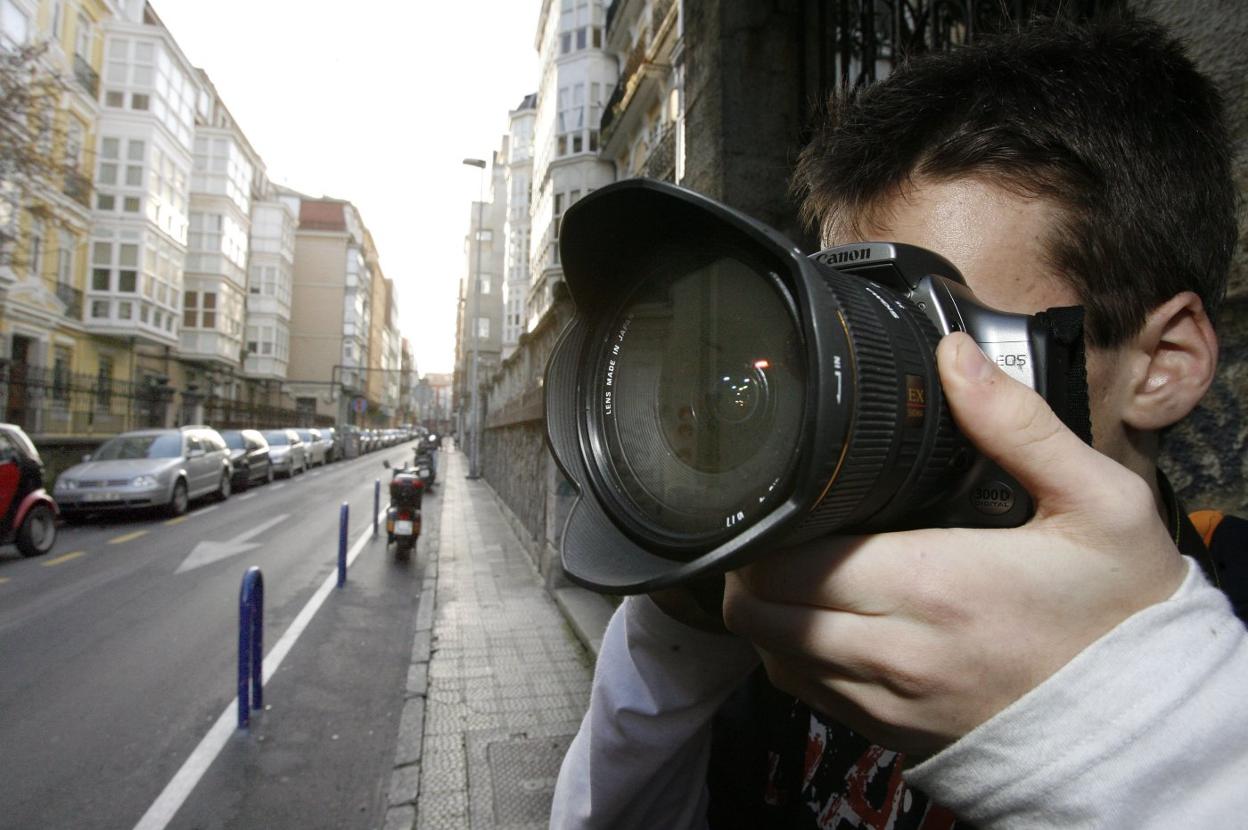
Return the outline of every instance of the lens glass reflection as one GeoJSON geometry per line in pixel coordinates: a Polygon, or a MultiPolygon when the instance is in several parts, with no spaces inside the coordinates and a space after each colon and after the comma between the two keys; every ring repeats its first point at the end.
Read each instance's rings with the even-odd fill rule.
{"type": "Polygon", "coordinates": [[[662,533],[702,537],[741,530],[783,496],[781,485],[793,466],[803,414],[805,370],[799,332],[778,280],[765,270],[739,259],[727,257],[685,268],[668,267],[642,282],[612,322],[599,374],[601,437],[615,492],[644,524],[662,533]]]}

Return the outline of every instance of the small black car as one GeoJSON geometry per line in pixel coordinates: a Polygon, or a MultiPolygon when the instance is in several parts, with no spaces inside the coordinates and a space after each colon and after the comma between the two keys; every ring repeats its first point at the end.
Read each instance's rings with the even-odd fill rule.
{"type": "Polygon", "coordinates": [[[52,549],[56,538],[57,505],[43,487],[43,465],[37,450],[24,431],[18,425],[0,424],[0,544],[15,543],[20,553],[27,557],[42,555],[52,549]]]}
{"type": "Polygon", "coordinates": [[[220,434],[229,448],[231,461],[233,466],[233,483],[236,488],[243,489],[256,481],[271,482],[275,476],[268,442],[260,432],[250,429],[241,430],[221,430],[220,434]]]}

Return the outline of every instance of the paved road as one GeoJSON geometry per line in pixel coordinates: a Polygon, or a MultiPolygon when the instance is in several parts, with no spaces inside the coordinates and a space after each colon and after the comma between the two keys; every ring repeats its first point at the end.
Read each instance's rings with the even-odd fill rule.
{"type": "MultiPolygon", "coordinates": [[[[110,520],[64,529],[55,551],[42,559],[22,560],[8,548],[0,556],[0,828],[132,828],[234,697],[237,654],[237,600],[242,573],[253,563],[263,568],[266,589],[265,644],[267,652],[335,569],[339,503],[351,504],[352,540],[371,531],[374,479],[387,480],[381,461],[410,458],[406,445],[237,494],[223,504],[196,504],[188,515],[175,520],[152,516],[135,521],[110,520]]],[[[235,736],[169,826],[234,827],[243,806],[251,817],[265,815],[264,827],[369,827],[379,825],[393,752],[420,581],[419,564],[399,565],[385,549],[384,540],[366,544],[344,590],[330,595],[265,691],[270,710],[256,719],[250,736],[235,736]],[[266,802],[273,799],[287,803],[285,813],[266,802]]]]}

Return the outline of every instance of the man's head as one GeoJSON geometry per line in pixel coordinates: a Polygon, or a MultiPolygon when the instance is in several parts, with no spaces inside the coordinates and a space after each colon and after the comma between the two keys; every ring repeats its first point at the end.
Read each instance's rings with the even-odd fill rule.
{"type": "Polygon", "coordinates": [[[1042,240],[1049,270],[1067,279],[1088,311],[1090,343],[1104,347],[1117,345],[1138,331],[1148,311],[1184,290],[1196,291],[1211,316],[1222,299],[1236,232],[1229,146],[1218,92],[1185,56],[1180,45],[1155,24],[1129,16],[1084,26],[1050,21],[952,52],[925,55],[902,67],[884,81],[833,100],[830,117],[802,156],[796,181],[805,198],[803,212],[825,238],[852,236],[886,218],[892,202],[912,184],[975,178],[1025,198],[1041,197],[1055,208],[1042,240]]]}
{"type": "Polygon", "coordinates": [[[1218,92],[1186,57],[1180,45],[1153,23],[1129,15],[1082,26],[1048,21],[961,49],[917,58],[883,81],[832,100],[829,116],[801,157],[794,186],[804,198],[803,212],[828,244],[872,238],[910,242],[934,249],[959,267],[982,300],[1005,310],[1032,312],[1054,305],[1084,305],[1087,316],[1094,427],[1099,448],[1140,471],[1150,464],[1156,447],[1138,439],[1182,418],[1204,394],[1216,363],[1216,342],[1208,319],[1222,299],[1237,231],[1229,146],[1218,92]]]}

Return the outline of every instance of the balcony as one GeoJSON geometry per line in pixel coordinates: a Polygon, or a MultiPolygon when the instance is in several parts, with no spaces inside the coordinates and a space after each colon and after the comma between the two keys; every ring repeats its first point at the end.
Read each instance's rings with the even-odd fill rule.
{"type": "Polygon", "coordinates": [[[82,321],[84,292],[66,284],[57,283],[55,287],[55,294],[65,305],[65,317],[77,321],[82,321]]]}
{"type": "Polygon", "coordinates": [[[99,88],[99,75],[85,58],[75,53],[73,64],[73,74],[76,79],[89,94],[93,100],[98,100],[99,88]]]}
{"type": "Polygon", "coordinates": [[[675,182],[675,127],[669,123],[662,128],[644,163],[641,173],[645,177],[675,182]]]}
{"type": "Polygon", "coordinates": [[[65,173],[63,189],[64,194],[85,207],[90,209],[90,200],[92,185],[89,178],[75,171],[70,171],[65,173]]]}

